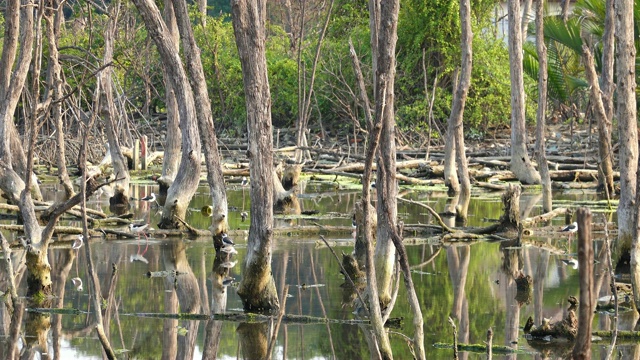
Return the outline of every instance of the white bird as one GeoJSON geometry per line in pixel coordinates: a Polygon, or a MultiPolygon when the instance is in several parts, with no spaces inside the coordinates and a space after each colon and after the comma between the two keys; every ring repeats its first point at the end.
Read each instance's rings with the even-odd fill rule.
{"type": "Polygon", "coordinates": [[[77,291],[82,291],[83,289],[83,285],[82,280],[78,277],[74,277],[76,278],[72,278],[71,280],[73,284],[76,288],[77,291]]]}
{"type": "Polygon", "coordinates": [[[143,234],[146,240],[148,240],[145,230],[149,225],[148,223],[144,223],[136,224],[133,223],[129,225],[129,227],[131,232],[139,234],[138,235],[138,239],[141,233],[142,234],[143,234]]]}
{"type": "Polygon", "coordinates": [[[232,239],[230,239],[227,233],[223,233],[222,236],[222,240],[223,244],[225,244],[229,245],[234,246],[235,244],[232,239]]]}
{"type": "Polygon", "coordinates": [[[248,184],[248,180],[247,178],[243,176],[241,182],[241,187],[245,188],[248,184]]]}
{"type": "Polygon", "coordinates": [[[226,287],[231,285],[235,279],[236,278],[230,277],[226,278],[222,281],[222,286],[226,287]]]}
{"type": "Polygon", "coordinates": [[[573,223],[566,226],[561,229],[561,232],[568,232],[569,234],[569,238],[571,238],[572,234],[578,231],[578,226],[577,222],[573,222],[573,223]]]}
{"type": "Polygon", "coordinates": [[[83,235],[78,235],[78,236],[72,245],[72,249],[77,250],[82,247],[83,243],[83,235]]]}
{"type": "Polygon", "coordinates": [[[152,192],[151,194],[144,197],[139,200],[150,203],[155,203],[159,208],[159,204],[157,201],[155,193],[152,192]]]}
{"type": "Polygon", "coordinates": [[[572,259],[561,259],[561,261],[565,264],[563,265],[572,266],[574,270],[577,269],[578,269],[578,262],[576,259],[570,258],[572,259]]]}
{"type": "Polygon", "coordinates": [[[149,202],[154,202],[156,201],[156,197],[155,193],[152,192],[151,194],[144,197],[139,200],[149,202]]]}

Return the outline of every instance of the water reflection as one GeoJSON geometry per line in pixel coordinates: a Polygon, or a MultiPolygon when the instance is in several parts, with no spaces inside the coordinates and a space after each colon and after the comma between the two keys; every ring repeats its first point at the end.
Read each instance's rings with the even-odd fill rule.
{"type": "MultiPolygon", "coordinates": [[[[105,329],[114,347],[123,357],[145,359],[206,358],[253,358],[267,354],[276,322],[241,323],[228,320],[178,318],[175,314],[236,314],[243,306],[228,278],[241,279],[240,267],[224,268],[223,263],[243,259],[246,253],[246,238],[235,236],[237,255],[215,251],[209,239],[195,240],[154,238],[142,239],[93,238],[89,240],[103,298],[105,329]],[[149,272],[164,272],[175,275],[158,278],[145,276],[149,272]]],[[[413,279],[423,310],[427,355],[429,359],[450,359],[451,350],[432,348],[435,342],[450,342],[449,315],[457,321],[459,342],[482,343],[488,328],[494,328],[494,344],[504,344],[530,353],[516,355],[518,359],[540,358],[522,337],[521,326],[530,315],[537,324],[544,318],[562,319],[568,295],[578,295],[578,272],[563,265],[560,260],[576,252],[575,245],[555,234],[525,240],[523,247],[515,244],[477,243],[443,247],[423,242],[418,233],[415,241],[407,241],[408,260],[413,267],[413,279]],[[515,277],[521,272],[533,278],[533,300],[529,303],[518,303],[515,277]]],[[[319,210],[318,218],[279,219],[293,231],[276,237],[272,263],[273,275],[280,298],[284,298],[287,285],[286,313],[340,320],[353,320],[355,292],[343,286],[345,280],[335,259],[326,247],[317,244],[317,236],[295,232],[296,227],[318,223],[345,227],[345,233],[325,234],[338,254],[352,252],[351,215],[358,198],[358,191],[336,191],[331,183],[309,182],[299,198],[300,211],[319,210]]],[[[17,305],[11,313],[6,303],[0,306],[0,359],[18,358],[20,352],[41,352],[54,359],[85,359],[102,357],[101,347],[90,324],[93,310],[89,296],[84,252],[76,252],[53,243],[50,255],[54,297],[51,301],[52,308],[77,309],[79,313],[35,313],[17,305]],[[79,292],[70,279],[77,277],[84,281],[84,290],[79,292]]],[[[282,322],[272,347],[273,358],[325,358],[352,359],[367,358],[373,345],[368,327],[357,323],[318,323],[282,322]]],[[[474,193],[469,204],[468,226],[483,226],[500,215],[501,205],[499,194],[474,193]]],[[[229,191],[229,229],[247,230],[251,220],[242,222],[242,212],[249,208],[247,195],[240,188],[229,191]]],[[[459,203],[441,192],[408,191],[407,197],[427,203],[441,213],[459,203]]],[[[201,187],[191,205],[187,221],[196,228],[206,229],[210,220],[199,212],[210,200],[207,187],[201,187]]],[[[603,260],[602,240],[595,240],[596,267],[596,292],[599,297],[610,294],[610,279],[603,260]]],[[[431,216],[420,207],[399,203],[399,216],[405,224],[432,223],[431,216]]],[[[152,204],[131,200],[133,217],[155,226],[160,216],[152,204]]],[[[16,250],[12,256],[20,295],[25,293],[26,283],[23,251],[16,250]]],[[[538,196],[525,193],[520,201],[523,215],[533,216],[541,213],[538,196]]],[[[394,356],[399,359],[412,358],[404,337],[391,334],[394,356]]],[[[391,317],[411,317],[410,309],[402,285],[391,317]]],[[[638,319],[635,312],[621,313],[619,325],[620,329],[633,329],[638,319]]],[[[158,190],[152,184],[133,187],[131,195],[139,199],[158,190]]],[[[596,328],[609,330],[613,323],[609,316],[598,313],[596,328]]],[[[94,197],[88,205],[108,213],[107,198],[94,197]]],[[[639,351],[636,344],[618,346],[624,357],[630,357],[639,351]]],[[[411,336],[412,323],[405,320],[401,327],[392,331],[411,336]]],[[[52,198],[63,190],[52,186],[43,188],[46,198],[52,198]]],[[[8,289],[6,275],[0,271],[0,290],[8,289]]],[[[600,357],[606,350],[603,345],[594,345],[594,356],[600,357]]],[[[476,358],[480,355],[462,352],[461,357],[476,358]]],[[[443,217],[451,225],[455,225],[455,217],[443,217]]],[[[12,241],[17,234],[3,232],[12,241]]],[[[558,227],[564,222],[559,219],[551,224],[558,227]]],[[[590,193],[580,198],[595,198],[590,193]]]]}

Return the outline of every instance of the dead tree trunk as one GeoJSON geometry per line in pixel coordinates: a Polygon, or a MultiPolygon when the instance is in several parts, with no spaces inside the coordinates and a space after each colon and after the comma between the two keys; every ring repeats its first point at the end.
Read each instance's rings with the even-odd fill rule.
{"type": "Polygon", "coordinates": [[[392,276],[395,263],[395,248],[391,240],[392,235],[396,228],[397,220],[397,203],[398,189],[396,177],[395,113],[394,108],[394,102],[395,94],[394,89],[396,65],[395,58],[395,51],[397,39],[397,27],[399,4],[398,0],[380,2],[378,29],[378,51],[376,55],[378,67],[376,75],[375,111],[377,122],[381,124],[380,142],[378,151],[376,187],[378,200],[377,205],[378,226],[375,252],[376,266],[376,274],[378,282],[379,299],[383,307],[387,306],[391,299],[391,292],[392,276]]]}
{"type": "MultiPolygon", "coordinates": [[[[27,168],[25,155],[14,122],[14,115],[28,72],[28,68],[32,58],[33,34],[33,28],[20,31],[21,20],[26,23],[25,27],[33,27],[33,14],[25,14],[25,8],[33,6],[32,1],[24,0],[21,7],[20,0],[6,2],[5,11],[5,28],[2,55],[0,59],[0,139],[4,139],[0,144],[0,159],[9,171],[0,171],[0,187],[7,196],[15,203],[19,202],[20,195],[25,185],[22,179],[26,179],[27,168]],[[16,56],[18,52],[18,43],[21,50],[16,64],[16,56]]],[[[31,190],[36,199],[42,198],[33,174],[32,173],[31,190]]]]}
{"type": "Polygon", "coordinates": [[[182,137],[182,154],[177,176],[168,191],[167,197],[159,226],[161,228],[180,228],[183,224],[175,218],[184,219],[189,203],[196,191],[200,174],[200,164],[201,144],[198,131],[193,93],[191,89],[177,49],[155,3],[150,0],[133,0],[139,11],[151,36],[155,42],[163,63],[167,64],[168,77],[174,88],[179,108],[182,137]]]}
{"type": "MultiPolygon", "coordinates": [[[[112,84],[112,70],[111,66],[106,66],[100,73],[98,77],[98,85],[96,90],[98,93],[98,99],[94,106],[99,106],[99,113],[105,125],[114,174],[117,180],[114,187],[115,191],[114,196],[110,198],[110,207],[118,209],[113,212],[120,214],[128,211],[129,206],[129,182],[130,180],[127,161],[122,153],[116,129],[118,128],[117,121],[118,117],[116,108],[114,102],[112,84]]],[[[103,64],[110,64],[113,60],[113,51],[118,18],[120,10],[119,8],[120,2],[115,2],[110,8],[110,14],[104,34],[104,47],[103,64]]]]}
{"type": "Polygon", "coordinates": [[[273,231],[273,146],[271,118],[271,103],[265,51],[266,1],[232,0],[232,19],[236,41],[242,66],[249,138],[248,156],[250,160],[251,212],[252,216],[248,241],[248,251],[243,264],[243,278],[237,290],[243,302],[246,311],[272,311],[279,308],[277,292],[271,270],[271,250],[273,231]]]}
{"type": "Polygon", "coordinates": [[[536,45],[539,64],[538,83],[538,104],[536,122],[536,147],[537,159],[541,178],[543,197],[543,208],[544,212],[548,212],[552,210],[552,194],[550,174],[546,156],[545,129],[548,78],[547,69],[547,50],[544,41],[544,31],[543,27],[544,19],[544,5],[542,0],[539,0],[536,4],[536,45]]]}
{"type": "Polygon", "coordinates": [[[602,39],[602,55],[601,78],[602,91],[601,96],[605,115],[603,124],[598,123],[599,146],[600,160],[601,162],[598,181],[599,187],[607,192],[610,196],[614,194],[613,171],[613,157],[611,145],[612,127],[612,122],[614,109],[613,104],[614,76],[614,37],[615,33],[613,0],[606,0],[606,8],[604,29],[604,33],[602,39]]]}
{"type": "Polygon", "coordinates": [[[461,38],[461,45],[462,61],[460,75],[454,96],[450,120],[454,125],[455,152],[458,176],[460,181],[461,199],[463,202],[456,207],[456,216],[463,221],[467,219],[467,211],[470,198],[470,180],[468,168],[468,163],[465,152],[463,125],[463,115],[471,79],[472,63],[472,47],[473,35],[471,25],[470,0],[460,0],[461,38]]]}
{"type": "Polygon", "coordinates": [[[631,252],[630,271],[634,293],[636,308],[640,308],[640,252],[638,248],[638,237],[636,225],[638,210],[637,212],[636,194],[638,159],[638,142],[637,125],[635,65],[636,51],[634,43],[634,0],[615,0],[616,21],[616,47],[617,89],[616,88],[618,126],[619,130],[620,196],[618,210],[618,245],[621,254],[627,251],[631,252]]]}
{"type": "Polygon", "coordinates": [[[541,181],[540,176],[531,162],[527,150],[527,136],[525,122],[525,96],[524,91],[522,42],[520,6],[519,0],[508,0],[508,7],[509,37],[508,43],[509,49],[511,88],[511,162],[510,167],[514,174],[523,184],[537,184],[541,181]]]}
{"type": "MultiPolygon", "coordinates": [[[[456,170],[456,160],[455,156],[456,152],[456,146],[455,125],[453,116],[456,109],[452,108],[451,116],[449,117],[445,141],[444,156],[444,180],[446,187],[447,185],[449,196],[460,192],[460,185],[456,170]]],[[[458,79],[458,73],[456,70],[454,79],[458,79]]],[[[456,97],[457,90],[454,94],[456,97]]],[[[455,103],[455,97],[454,99],[454,105],[455,103]]]]}
{"type": "MultiPolygon", "coordinates": [[[[160,201],[163,205],[166,199],[167,193],[176,176],[181,156],[181,148],[182,136],[180,132],[180,120],[178,106],[174,88],[169,78],[168,71],[163,64],[163,74],[165,86],[165,102],[167,111],[166,128],[166,135],[164,145],[164,153],[162,174],[158,181],[159,185],[159,195],[160,201]]],[[[173,6],[171,2],[166,2],[164,10],[164,18],[171,38],[177,49],[179,46],[179,36],[173,6]]]]}
{"type": "Polygon", "coordinates": [[[585,37],[583,40],[582,55],[587,80],[590,85],[589,98],[592,113],[597,123],[599,136],[599,146],[598,146],[600,162],[598,166],[598,176],[599,188],[607,186],[605,191],[609,194],[614,194],[613,183],[613,156],[610,141],[611,137],[609,133],[607,124],[609,121],[606,116],[606,112],[603,101],[602,92],[600,91],[599,80],[596,73],[594,60],[585,37]]]}
{"type": "Polygon", "coordinates": [[[51,108],[50,112],[56,131],[56,140],[58,147],[56,154],[58,170],[58,177],[65,191],[66,196],[65,200],[71,198],[75,193],[67,170],[66,157],[66,146],[64,140],[63,118],[61,109],[62,105],[60,101],[63,95],[62,85],[63,83],[61,66],[59,60],[57,34],[54,19],[55,16],[63,16],[58,13],[62,11],[57,0],[49,7],[45,8],[43,16],[46,23],[46,36],[48,43],[49,58],[48,73],[48,80],[49,92],[48,96],[51,100],[51,108]]]}
{"type": "Polygon", "coordinates": [[[221,238],[221,234],[227,231],[228,223],[227,219],[228,211],[226,192],[222,171],[221,159],[217,144],[217,138],[214,126],[210,100],[207,91],[205,76],[200,56],[200,51],[195,41],[185,1],[174,0],[173,4],[185,55],[185,59],[189,70],[188,74],[191,86],[194,92],[195,105],[199,109],[197,116],[201,138],[204,149],[205,161],[207,169],[207,179],[210,189],[210,193],[212,200],[212,208],[213,235],[221,238]]]}

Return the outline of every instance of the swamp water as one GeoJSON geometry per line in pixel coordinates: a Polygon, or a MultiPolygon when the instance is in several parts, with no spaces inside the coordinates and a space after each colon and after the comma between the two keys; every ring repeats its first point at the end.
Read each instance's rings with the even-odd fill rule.
{"type": "MultiPolygon", "coordinates": [[[[414,282],[424,318],[425,344],[428,359],[452,359],[452,349],[435,347],[436,343],[452,343],[452,330],[447,320],[449,316],[455,319],[460,343],[482,343],[490,327],[494,333],[493,344],[514,346],[519,353],[508,355],[493,353],[496,359],[562,358],[571,349],[542,348],[544,356],[527,342],[521,330],[528,317],[561,319],[568,306],[566,300],[569,295],[579,296],[578,271],[561,263],[576,253],[576,240],[569,242],[564,234],[553,232],[541,237],[529,237],[521,249],[501,248],[498,242],[459,243],[444,247],[420,237],[405,237],[414,282]],[[534,292],[528,302],[517,303],[515,282],[503,269],[505,254],[515,254],[521,270],[534,278],[534,292]],[[544,247],[527,245],[532,241],[549,245],[544,247]]],[[[186,302],[206,304],[199,313],[207,313],[212,297],[210,279],[215,253],[211,240],[149,238],[148,244],[142,239],[91,239],[92,255],[104,297],[112,289],[113,296],[102,303],[111,305],[104,315],[108,322],[107,334],[119,358],[142,359],[159,359],[166,355],[200,359],[206,342],[212,339],[206,331],[213,322],[162,318],[162,314],[185,312],[178,308],[173,284],[164,278],[147,278],[147,272],[167,270],[167,263],[179,264],[178,270],[193,273],[192,280],[200,291],[177,295],[187,297],[186,302]],[[118,269],[116,277],[111,278],[113,263],[118,269]]],[[[343,278],[336,260],[316,235],[297,233],[293,228],[291,233],[275,236],[272,269],[278,293],[282,293],[284,284],[289,285],[285,314],[314,316],[338,321],[315,324],[281,323],[272,355],[274,359],[368,359],[370,354],[365,325],[338,320],[355,320],[352,307],[343,305],[343,278]]],[[[77,310],[41,315],[52,322],[46,333],[49,348],[41,358],[80,359],[102,359],[100,344],[88,313],[93,311],[88,293],[87,261],[83,247],[67,270],[61,269],[71,250],[56,248],[55,243],[49,253],[54,285],[65,281],[61,308],[77,310]],[[84,281],[84,289],[78,289],[70,280],[76,276],[84,281]]],[[[277,219],[278,227],[318,224],[350,227],[352,209],[360,194],[356,189],[336,189],[329,181],[307,181],[300,196],[302,210],[320,210],[316,219],[277,219]]],[[[404,285],[400,280],[400,290],[391,318],[405,318],[400,326],[391,328],[391,343],[395,359],[412,359],[406,340],[412,337],[411,313],[406,298],[404,285]]],[[[487,226],[501,215],[500,193],[474,192],[469,209],[469,226],[487,226]]],[[[217,359],[253,358],[252,354],[242,353],[239,339],[246,326],[232,321],[221,321],[217,359]]],[[[250,220],[242,221],[240,212],[249,210],[249,190],[232,185],[228,190],[230,229],[248,230],[250,220]]],[[[445,192],[419,188],[400,188],[405,197],[424,202],[439,212],[443,211],[448,200],[445,192]]],[[[201,185],[191,205],[187,221],[196,228],[207,228],[210,220],[199,212],[210,200],[207,187],[201,185]]],[[[399,216],[405,224],[432,223],[430,215],[421,207],[399,202],[399,216]]],[[[156,208],[146,203],[131,201],[135,219],[143,219],[155,226],[160,218],[156,208]]],[[[524,191],[520,206],[526,217],[541,214],[540,194],[524,191]]],[[[351,253],[353,246],[352,233],[326,235],[336,253],[351,253]]],[[[238,263],[229,273],[238,282],[241,277],[241,262],[246,253],[246,236],[235,236],[238,263]]],[[[569,206],[573,200],[596,200],[595,193],[554,194],[556,200],[565,201],[554,206],[569,206]]],[[[5,350],[10,320],[8,310],[0,306],[1,332],[0,357],[5,350]]],[[[233,286],[227,288],[227,313],[242,312],[242,304],[233,286]]],[[[611,329],[611,316],[599,313],[594,318],[594,329],[611,329]]],[[[139,198],[158,190],[153,184],[137,184],[131,194],[139,198]]],[[[87,206],[108,212],[108,199],[92,197],[87,206]]],[[[617,349],[627,358],[639,350],[636,345],[618,345],[617,349]]],[[[621,313],[620,329],[627,329],[634,323],[630,313],[621,313]]],[[[603,234],[594,232],[596,260],[603,245],[603,234]]],[[[461,359],[485,359],[484,353],[460,352],[461,359]]],[[[53,199],[59,189],[47,185],[43,188],[46,199],[53,199]]],[[[593,344],[594,357],[606,353],[606,345],[593,344]]],[[[14,267],[19,268],[24,252],[14,251],[14,267]]],[[[607,295],[609,279],[606,275],[598,296],[607,295]]],[[[595,265],[596,275],[605,272],[605,261],[595,265]]],[[[19,346],[34,342],[26,332],[19,346]]],[[[25,276],[21,276],[19,295],[25,292],[25,276]]],[[[552,223],[558,230],[565,222],[557,217],[552,223]]],[[[593,221],[602,223],[602,215],[596,214],[593,221]]],[[[25,312],[24,321],[28,322],[33,312],[25,312]]],[[[4,232],[9,240],[15,239],[16,234],[4,232]]],[[[256,340],[255,347],[268,343],[256,340]]]]}

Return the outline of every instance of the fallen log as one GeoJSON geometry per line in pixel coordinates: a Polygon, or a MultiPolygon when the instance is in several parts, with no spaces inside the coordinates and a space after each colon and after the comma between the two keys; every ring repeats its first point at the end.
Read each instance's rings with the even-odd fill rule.
{"type": "Polygon", "coordinates": [[[524,219],[522,222],[524,227],[530,227],[536,224],[549,221],[554,218],[561,215],[565,215],[569,209],[561,207],[562,208],[557,208],[547,213],[543,214],[530,218],[524,219]]]}

